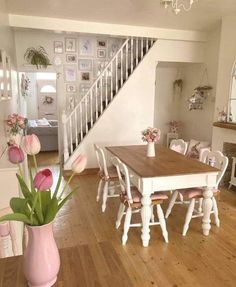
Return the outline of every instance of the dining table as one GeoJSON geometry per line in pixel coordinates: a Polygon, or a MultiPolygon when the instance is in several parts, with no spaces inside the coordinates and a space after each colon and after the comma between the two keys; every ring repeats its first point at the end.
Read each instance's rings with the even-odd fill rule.
{"type": "Polygon", "coordinates": [[[203,209],[202,226],[203,234],[208,237],[211,226],[210,214],[212,209],[213,188],[216,188],[217,177],[219,170],[213,167],[203,163],[195,159],[190,158],[172,150],[160,144],[155,144],[155,157],[147,157],[147,145],[107,146],[106,149],[112,157],[116,156],[124,163],[125,163],[132,177],[132,184],[136,186],[142,195],[141,201],[142,207],[141,206],[142,229],[141,237],[143,246],[146,247],[149,245],[150,235],[150,230],[149,225],[151,217],[151,194],[158,192],[166,192],[180,189],[201,187],[204,188],[202,208],[203,209]]]}

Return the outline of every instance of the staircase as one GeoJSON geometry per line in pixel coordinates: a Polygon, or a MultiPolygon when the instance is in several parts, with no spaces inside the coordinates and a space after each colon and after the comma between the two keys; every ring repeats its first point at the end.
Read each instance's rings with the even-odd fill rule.
{"type": "Polygon", "coordinates": [[[62,117],[63,129],[64,160],[65,164],[76,151],[79,148],[80,144],[102,115],[117,94],[132,74],[144,57],[152,47],[156,40],[151,38],[135,38],[131,37],[126,40],[95,81],[87,92],[80,101],[69,114],[63,113],[62,117]]]}

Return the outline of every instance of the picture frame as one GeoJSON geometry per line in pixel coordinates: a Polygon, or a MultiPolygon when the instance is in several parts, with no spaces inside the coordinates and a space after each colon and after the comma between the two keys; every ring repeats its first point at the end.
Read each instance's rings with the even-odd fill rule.
{"type": "Polygon", "coordinates": [[[66,57],[66,62],[69,63],[77,63],[77,55],[75,54],[67,54],[66,57]]]}
{"type": "Polygon", "coordinates": [[[74,84],[66,84],[66,92],[69,93],[76,93],[76,89],[77,91],[76,86],[75,84],[74,84]]]}
{"type": "Polygon", "coordinates": [[[92,71],[93,65],[93,61],[90,59],[79,59],[78,62],[78,69],[81,71],[92,71]]]}
{"type": "Polygon", "coordinates": [[[57,54],[62,54],[63,52],[63,42],[61,41],[54,41],[54,53],[57,54]]]}
{"type": "Polygon", "coordinates": [[[85,71],[81,72],[80,73],[80,81],[83,82],[87,82],[87,83],[91,81],[92,79],[92,77],[91,72],[85,71]]]}
{"type": "Polygon", "coordinates": [[[79,86],[79,93],[83,95],[82,96],[86,94],[86,93],[89,89],[91,86],[91,84],[89,83],[81,83],[79,86]]]}
{"type": "Polygon", "coordinates": [[[68,52],[76,52],[76,38],[66,38],[65,41],[65,51],[68,52]]]}
{"type": "Polygon", "coordinates": [[[101,73],[104,69],[108,63],[108,61],[104,59],[105,60],[100,59],[102,60],[98,60],[94,61],[94,65],[93,69],[94,75],[95,78],[99,76],[100,76],[101,73]]]}
{"type": "Polygon", "coordinates": [[[88,37],[86,38],[80,38],[79,41],[79,56],[86,57],[90,56],[91,57],[95,56],[94,55],[94,48],[93,39],[88,37]]]}
{"type": "Polygon", "coordinates": [[[77,79],[77,66],[75,65],[64,65],[64,78],[65,82],[75,82],[77,79]]]}
{"type": "Polygon", "coordinates": [[[108,42],[108,55],[111,59],[114,56],[121,46],[123,42],[122,39],[118,39],[110,38],[108,42]]]}
{"type": "Polygon", "coordinates": [[[104,48],[102,49],[107,48],[107,40],[105,39],[99,39],[98,37],[97,42],[97,47],[100,48],[104,48]]]}
{"type": "Polygon", "coordinates": [[[107,55],[106,51],[107,53],[106,49],[97,49],[97,58],[106,58],[106,53],[107,55]]]}

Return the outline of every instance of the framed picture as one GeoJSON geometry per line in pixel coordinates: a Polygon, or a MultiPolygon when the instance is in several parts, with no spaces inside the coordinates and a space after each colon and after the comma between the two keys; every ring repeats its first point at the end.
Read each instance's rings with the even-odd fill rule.
{"type": "Polygon", "coordinates": [[[79,70],[84,71],[91,71],[92,69],[92,65],[93,67],[92,62],[92,60],[88,59],[79,59],[78,63],[79,69],[79,70]]]}
{"type": "Polygon", "coordinates": [[[110,38],[108,42],[108,55],[111,59],[119,49],[121,46],[123,42],[123,40],[122,39],[118,39],[110,38]]]}
{"type": "Polygon", "coordinates": [[[65,41],[65,51],[68,52],[76,52],[76,38],[66,38],[65,41]]]}
{"type": "Polygon", "coordinates": [[[54,53],[58,53],[59,54],[63,53],[63,42],[61,41],[54,41],[54,53]]]}
{"type": "Polygon", "coordinates": [[[85,82],[90,82],[92,80],[91,76],[91,72],[80,72],[80,81],[85,82]]]}
{"type": "Polygon", "coordinates": [[[97,57],[100,58],[106,58],[106,50],[104,49],[98,49],[97,52],[97,57]]]}
{"type": "Polygon", "coordinates": [[[108,63],[108,61],[104,60],[96,60],[98,61],[94,61],[94,67],[93,72],[94,70],[94,76],[95,78],[99,76],[104,69],[108,63]]]}
{"type": "Polygon", "coordinates": [[[107,41],[104,39],[97,39],[97,47],[100,48],[107,48],[107,41]]]}
{"type": "Polygon", "coordinates": [[[77,66],[75,65],[65,65],[64,68],[64,72],[65,82],[75,82],[77,79],[77,74],[76,72],[77,68],[76,70],[77,66]]]}
{"type": "Polygon", "coordinates": [[[94,56],[94,54],[93,39],[91,38],[80,38],[79,43],[79,55],[82,56],[94,56]]]}
{"type": "Polygon", "coordinates": [[[71,63],[76,63],[77,61],[77,55],[73,54],[67,54],[66,57],[66,62],[71,63]]]}
{"type": "Polygon", "coordinates": [[[89,89],[91,85],[89,84],[91,83],[81,83],[79,87],[79,91],[81,95],[82,93],[82,96],[86,94],[86,93],[89,89]]]}
{"type": "Polygon", "coordinates": [[[66,87],[66,92],[69,93],[75,93],[76,91],[76,85],[74,84],[67,84],[66,87]]]}

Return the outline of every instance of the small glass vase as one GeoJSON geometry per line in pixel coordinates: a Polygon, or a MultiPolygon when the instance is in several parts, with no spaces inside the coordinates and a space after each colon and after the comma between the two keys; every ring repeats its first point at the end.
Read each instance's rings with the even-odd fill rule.
{"type": "Polygon", "coordinates": [[[148,142],[147,147],[147,157],[155,157],[155,142],[148,142]]]}

